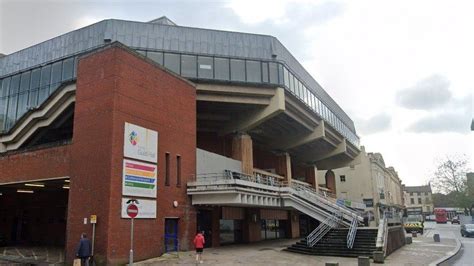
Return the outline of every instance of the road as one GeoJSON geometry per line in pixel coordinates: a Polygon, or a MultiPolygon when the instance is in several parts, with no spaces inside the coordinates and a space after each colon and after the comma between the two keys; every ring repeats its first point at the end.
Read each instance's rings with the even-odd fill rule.
{"type": "Polygon", "coordinates": [[[461,241],[462,245],[460,252],[454,257],[444,264],[446,265],[465,266],[474,266],[474,238],[461,237],[460,230],[460,225],[445,224],[437,224],[433,222],[426,222],[425,225],[426,232],[423,237],[428,237],[432,238],[434,234],[439,233],[442,242],[442,238],[456,238],[461,241]]]}

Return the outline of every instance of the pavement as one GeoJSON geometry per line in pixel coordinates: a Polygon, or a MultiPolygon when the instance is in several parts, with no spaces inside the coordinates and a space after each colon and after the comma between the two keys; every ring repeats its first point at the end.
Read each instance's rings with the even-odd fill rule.
{"type": "Polygon", "coordinates": [[[64,262],[64,247],[46,247],[24,246],[18,246],[10,247],[0,247],[0,265],[55,265],[62,265],[64,262]]]}
{"type": "MultiPolygon", "coordinates": [[[[203,255],[204,265],[266,265],[270,264],[275,265],[324,265],[328,262],[337,262],[342,266],[358,265],[358,258],[352,258],[306,255],[283,251],[283,249],[298,241],[294,239],[285,239],[283,240],[275,240],[249,244],[235,245],[205,249],[203,255]]],[[[386,258],[385,265],[427,265],[441,258],[456,247],[456,241],[453,239],[442,239],[440,243],[435,243],[432,237],[419,236],[413,239],[413,243],[405,246],[396,251],[386,258]]],[[[136,263],[136,265],[195,265],[195,253],[191,251],[174,254],[166,254],[160,257],[147,260],[136,263]]]]}

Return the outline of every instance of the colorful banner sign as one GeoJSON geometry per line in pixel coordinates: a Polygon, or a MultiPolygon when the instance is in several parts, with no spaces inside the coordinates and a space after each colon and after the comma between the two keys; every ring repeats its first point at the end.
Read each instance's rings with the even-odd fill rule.
{"type": "Polygon", "coordinates": [[[123,186],[122,193],[123,195],[145,197],[149,197],[156,198],[157,192],[157,166],[155,165],[131,160],[123,159],[123,186]]]}
{"type": "Polygon", "coordinates": [[[366,204],[352,201],[351,200],[343,199],[337,199],[336,203],[340,206],[344,206],[353,208],[358,209],[364,209],[366,208],[366,204]]]}
{"type": "Polygon", "coordinates": [[[132,124],[126,122],[124,130],[124,156],[130,158],[137,159],[150,162],[157,163],[158,132],[153,130],[148,129],[132,124]]]}
{"type": "MultiPolygon", "coordinates": [[[[138,199],[138,204],[137,202],[133,203],[138,207],[138,214],[135,218],[135,219],[146,218],[156,218],[157,209],[156,200],[152,200],[138,199]]],[[[127,205],[128,207],[127,201],[131,199],[129,198],[122,198],[121,217],[121,218],[125,218],[130,219],[130,218],[127,214],[127,205]]]]}

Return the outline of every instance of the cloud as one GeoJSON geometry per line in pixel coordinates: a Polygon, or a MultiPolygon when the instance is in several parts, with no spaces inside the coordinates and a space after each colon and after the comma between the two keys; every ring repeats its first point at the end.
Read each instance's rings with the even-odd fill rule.
{"type": "Polygon", "coordinates": [[[463,115],[459,113],[441,113],[439,114],[431,115],[420,119],[411,125],[408,129],[409,132],[422,133],[434,133],[449,132],[466,133],[470,132],[470,127],[471,119],[469,116],[463,115]]]}
{"type": "Polygon", "coordinates": [[[356,124],[359,132],[362,134],[367,135],[373,134],[384,131],[390,129],[392,120],[391,116],[385,113],[382,113],[365,120],[361,119],[358,119],[356,124]]]}
{"type": "Polygon", "coordinates": [[[399,91],[396,95],[396,99],[397,103],[401,106],[409,109],[426,110],[430,110],[435,109],[444,105],[451,100],[452,95],[449,89],[450,85],[450,81],[446,78],[440,75],[433,75],[416,83],[413,87],[409,88],[399,91]]]}

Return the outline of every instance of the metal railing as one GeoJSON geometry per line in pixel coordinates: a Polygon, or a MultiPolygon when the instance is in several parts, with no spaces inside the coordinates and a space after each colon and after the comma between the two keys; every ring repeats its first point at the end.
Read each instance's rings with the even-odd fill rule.
{"type": "Polygon", "coordinates": [[[326,220],[319,224],[319,226],[310,233],[307,237],[307,245],[308,247],[312,247],[320,241],[330,230],[338,225],[341,218],[341,214],[340,212],[336,212],[326,219],[326,220]]]}
{"type": "Polygon", "coordinates": [[[357,217],[353,217],[352,220],[350,228],[346,239],[348,248],[352,250],[353,246],[357,232],[357,230],[358,222],[357,217]]]}
{"type": "Polygon", "coordinates": [[[290,195],[309,202],[313,205],[317,205],[321,208],[326,210],[329,216],[333,213],[340,213],[348,221],[347,216],[354,217],[360,217],[355,215],[354,211],[344,206],[338,205],[335,198],[332,198],[302,182],[286,182],[274,176],[256,174],[258,175],[249,175],[228,170],[223,171],[225,172],[219,173],[198,174],[193,181],[206,181],[206,189],[219,188],[229,186],[244,185],[248,185],[252,187],[251,184],[243,184],[233,183],[239,180],[250,182],[256,184],[253,188],[259,190],[269,190],[279,193],[289,192],[290,195]],[[258,186],[257,184],[264,185],[269,187],[258,186]],[[219,182],[217,181],[233,181],[231,182],[219,182]],[[286,190],[281,190],[280,188],[284,188],[286,190]]]}
{"type": "Polygon", "coordinates": [[[382,218],[379,223],[377,237],[376,248],[381,251],[382,251],[385,257],[387,249],[388,229],[388,217],[385,216],[385,213],[384,213],[382,218]]]}

